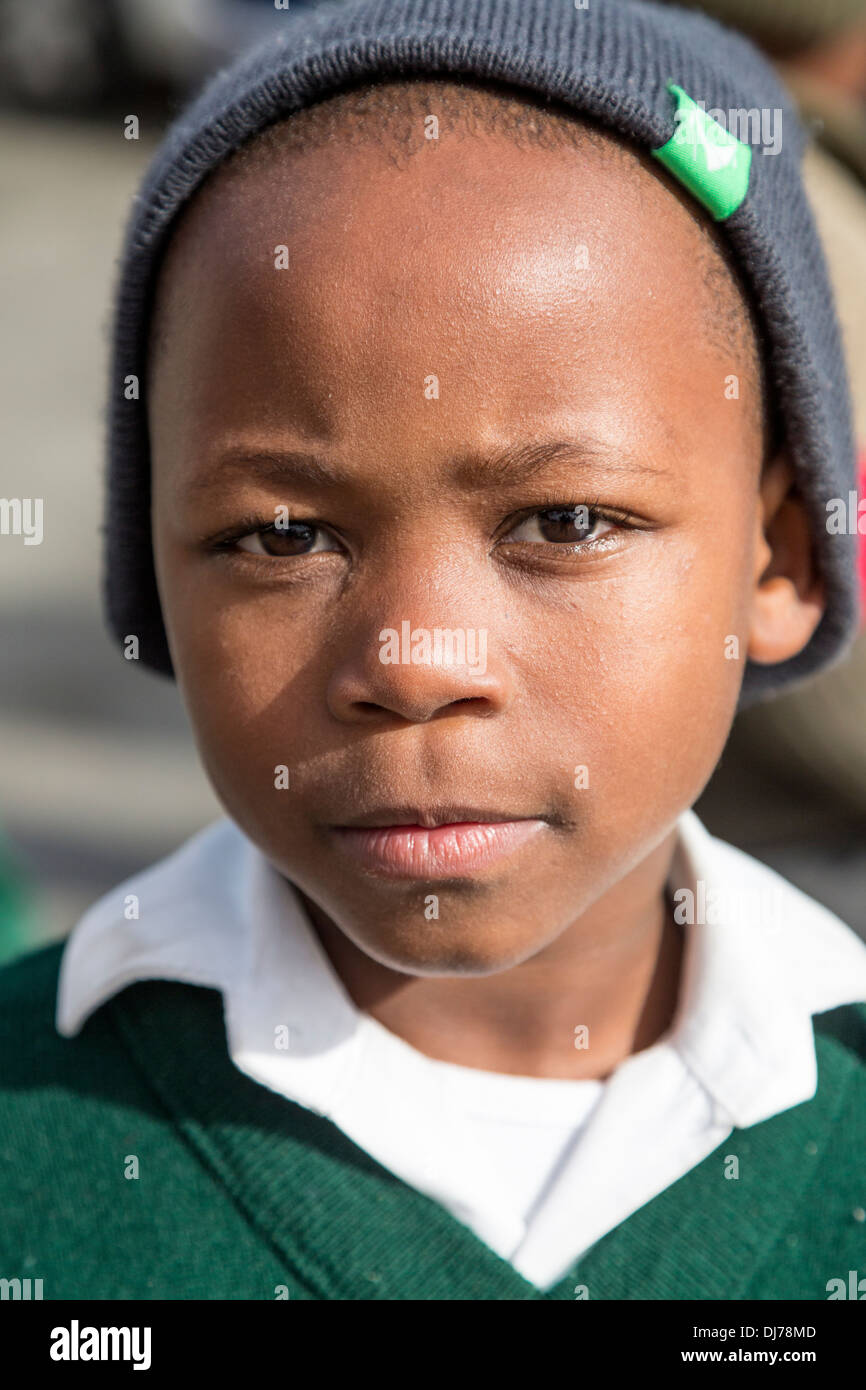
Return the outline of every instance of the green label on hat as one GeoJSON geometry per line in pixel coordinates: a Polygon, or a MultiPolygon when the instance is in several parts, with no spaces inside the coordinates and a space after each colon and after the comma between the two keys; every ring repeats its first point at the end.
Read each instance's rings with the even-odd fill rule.
{"type": "Polygon", "coordinates": [[[678,85],[669,80],[667,87],[677,98],[676,128],[670,140],[651,152],[669,171],[711,214],[718,221],[728,218],[741,204],[747,193],[752,156],[751,148],[716,122],[678,85]]]}

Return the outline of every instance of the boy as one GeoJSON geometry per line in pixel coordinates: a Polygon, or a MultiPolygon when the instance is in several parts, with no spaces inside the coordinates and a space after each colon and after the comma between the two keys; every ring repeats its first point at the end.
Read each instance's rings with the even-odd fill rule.
{"type": "Polygon", "coordinates": [[[285,36],[219,76],[167,137],[136,203],[121,267],[112,376],[106,592],[112,629],[129,654],[179,679],[204,765],[229,816],[94,905],[67,942],[4,972],[4,1131],[13,1141],[4,1187],[3,1269],[44,1278],[45,1297],[396,1299],[823,1298],[865,1258],[866,949],[846,926],[763,866],[709,836],[690,809],[718,763],[736,708],[838,659],[855,627],[853,538],[825,527],[826,503],[848,491],[853,464],[844,374],[824,264],[798,178],[801,136],[783,92],[749,45],[701,17],[647,5],[447,5],[383,0],[290,19],[285,36]],[[751,107],[785,114],[782,145],[767,157],[705,116],[699,102],[723,113],[751,107]]]}

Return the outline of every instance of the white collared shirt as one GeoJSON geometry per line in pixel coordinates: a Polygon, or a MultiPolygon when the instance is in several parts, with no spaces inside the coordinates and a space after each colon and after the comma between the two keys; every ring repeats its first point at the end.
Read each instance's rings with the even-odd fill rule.
{"type": "Polygon", "coordinates": [[[549,1289],[599,1239],[706,1157],[737,1127],[751,1126],[814,1095],[818,1078],[811,1014],[866,998],[866,946],[846,924],[760,862],[710,835],[693,811],[678,820],[678,838],[669,885],[687,936],[680,996],[672,1027],[653,1046],[626,1058],[604,1082],[508,1076],[429,1059],[356,1007],[326,954],[296,892],[231,820],[223,819],[195,835],[175,853],[111,890],[87,911],[71,933],[61,961],[56,1020],[59,1033],[72,1037],[97,1007],[134,980],[168,979],[217,988],[223,996],[228,1049],[235,1066],[257,1082],[326,1117],[396,1176],[440,1202],[539,1289],[549,1289]]]}

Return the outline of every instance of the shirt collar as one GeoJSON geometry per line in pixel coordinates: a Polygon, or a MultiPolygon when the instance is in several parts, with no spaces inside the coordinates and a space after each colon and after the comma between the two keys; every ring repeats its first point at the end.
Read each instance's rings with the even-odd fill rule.
{"type": "Polygon", "coordinates": [[[668,1039],[717,1104],[718,1116],[741,1128],[751,1125],[813,1097],[818,1080],[812,1016],[845,1003],[866,1000],[866,945],[840,919],[761,862],[711,835],[691,810],[680,817],[678,840],[669,881],[678,918],[683,920],[688,946],[679,1003],[668,1039]]]}
{"type": "MultiPolygon", "coordinates": [[[[95,1009],[131,982],[148,979],[170,979],[219,989],[223,995],[229,1050],[235,1061],[267,1084],[279,1076],[279,1089],[324,1115],[347,1077],[347,1063],[365,1022],[332,966],[293,886],[280,875],[232,821],[224,818],[191,838],[178,851],[104,895],[76,924],[64,949],[59,978],[56,1023],[61,1035],[74,1036],[95,1009]],[[290,1046],[282,1048],[274,1029],[286,1029],[290,1046]]],[[[811,1015],[848,1002],[866,1000],[866,946],[847,925],[763,864],[711,835],[691,810],[677,821],[678,836],[669,884],[686,936],[683,979],[675,1018],[661,1045],[672,1046],[715,1103],[718,1119],[742,1128],[812,1097],[818,1080],[811,1015]]]]}

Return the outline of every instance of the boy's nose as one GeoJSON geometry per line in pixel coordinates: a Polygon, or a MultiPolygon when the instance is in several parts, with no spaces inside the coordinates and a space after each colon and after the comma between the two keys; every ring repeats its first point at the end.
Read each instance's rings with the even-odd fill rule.
{"type": "Polygon", "coordinates": [[[511,697],[511,679],[506,665],[485,628],[456,628],[446,622],[430,627],[403,619],[391,627],[372,627],[353,636],[350,649],[337,661],[328,681],[327,702],[332,715],[344,722],[374,722],[390,715],[421,724],[443,714],[458,713],[488,717],[504,710],[511,697]]]}

